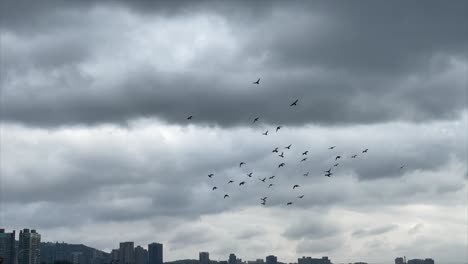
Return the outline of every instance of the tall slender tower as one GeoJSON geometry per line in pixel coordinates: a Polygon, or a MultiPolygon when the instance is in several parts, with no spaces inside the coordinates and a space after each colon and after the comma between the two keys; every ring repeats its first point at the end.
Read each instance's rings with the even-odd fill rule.
{"type": "Polygon", "coordinates": [[[24,230],[20,230],[19,237],[19,243],[17,256],[18,260],[18,264],[40,264],[40,242],[41,238],[40,234],[35,231],[37,230],[22,229],[24,230]]]}
{"type": "Polygon", "coordinates": [[[15,232],[13,229],[12,233],[5,233],[5,229],[0,229],[0,255],[3,259],[3,264],[15,264],[15,232]]]}
{"type": "Polygon", "coordinates": [[[148,245],[148,256],[149,264],[163,264],[163,244],[157,243],[152,243],[148,245]]]}

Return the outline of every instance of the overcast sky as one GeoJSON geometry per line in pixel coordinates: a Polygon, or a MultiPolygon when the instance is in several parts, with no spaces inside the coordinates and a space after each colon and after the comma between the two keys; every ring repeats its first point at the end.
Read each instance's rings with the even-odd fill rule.
{"type": "Polygon", "coordinates": [[[335,262],[365,261],[389,264],[396,257],[420,258],[433,257],[437,263],[467,262],[467,230],[468,6],[466,1],[248,1],[1,1],[0,45],[1,101],[0,174],[0,226],[8,229],[37,228],[44,241],[61,241],[84,244],[108,251],[118,246],[119,241],[134,241],[136,245],[157,242],[164,243],[165,260],[198,258],[198,251],[208,251],[213,260],[225,260],[230,252],[249,260],[275,254],[283,262],[296,262],[299,256],[328,256],[335,262]],[[337,155],[342,156],[329,179],[323,172],[333,166],[337,155]],[[271,151],[276,147],[285,154],[283,159],[271,151]],[[262,196],[268,196],[266,207],[259,204],[262,196]],[[260,77],[260,85],[251,84],[260,77]],[[288,106],[298,98],[297,106],[288,106]]]}

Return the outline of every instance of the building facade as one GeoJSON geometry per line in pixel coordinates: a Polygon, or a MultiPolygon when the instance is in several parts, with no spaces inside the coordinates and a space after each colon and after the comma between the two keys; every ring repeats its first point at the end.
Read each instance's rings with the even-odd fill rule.
{"type": "Polygon", "coordinates": [[[7,233],[6,234],[5,229],[0,229],[0,256],[3,260],[3,264],[15,264],[15,234],[14,229],[11,233],[7,233]]]}
{"type": "Polygon", "coordinates": [[[302,258],[298,258],[298,264],[331,264],[331,261],[325,256],[319,259],[320,258],[315,258],[307,257],[303,256],[302,258]]]}
{"type": "Polygon", "coordinates": [[[270,255],[266,257],[266,264],[277,264],[277,257],[272,255],[270,255]]]}
{"type": "Polygon", "coordinates": [[[148,264],[148,251],[142,247],[141,246],[137,246],[135,249],[135,264],[148,264]]]}
{"type": "Polygon", "coordinates": [[[209,253],[207,252],[199,252],[199,264],[210,264],[209,253]]]}
{"type": "Polygon", "coordinates": [[[148,245],[148,258],[149,264],[163,264],[163,244],[157,243],[152,243],[148,245]]]}
{"type": "Polygon", "coordinates": [[[119,248],[119,264],[135,264],[134,251],[134,242],[121,242],[119,248]]]}
{"type": "Polygon", "coordinates": [[[40,234],[35,231],[37,230],[22,229],[24,230],[20,230],[19,237],[18,251],[17,254],[18,264],[40,264],[40,242],[41,238],[40,234]]]}

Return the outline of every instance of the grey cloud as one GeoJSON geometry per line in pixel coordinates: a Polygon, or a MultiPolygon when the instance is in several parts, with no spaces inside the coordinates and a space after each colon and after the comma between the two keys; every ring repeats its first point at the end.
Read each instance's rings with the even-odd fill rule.
{"type": "Polygon", "coordinates": [[[323,253],[330,252],[336,250],[342,246],[343,245],[343,241],[337,238],[332,238],[334,239],[318,240],[303,240],[298,243],[296,247],[296,253],[301,254],[310,254],[323,253]]]}
{"type": "Polygon", "coordinates": [[[419,232],[424,226],[422,223],[419,223],[415,225],[408,230],[408,234],[413,235],[419,232]]]}
{"type": "Polygon", "coordinates": [[[302,220],[294,224],[287,228],[283,235],[289,239],[295,240],[302,239],[320,239],[332,236],[339,232],[339,228],[335,224],[330,222],[326,220],[308,219],[302,219],[302,220]]]}
{"type": "MultiPolygon", "coordinates": [[[[226,27],[234,32],[238,51],[231,53],[227,62],[220,61],[228,51],[213,49],[210,54],[198,54],[190,65],[191,71],[165,72],[154,71],[149,65],[129,65],[133,70],[122,79],[120,72],[113,72],[108,76],[87,76],[76,67],[83,62],[94,64],[92,56],[100,50],[106,50],[101,34],[108,40],[116,42],[115,51],[132,44],[117,36],[117,31],[109,30],[110,24],[101,23],[95,31],[88,29],[98,22],[91,18],[89,22],[75,21],[62,26],[60,16],[53,25],[55,32],[38,32],[44,43],[36,45],[45,49],[37,51],[37,47],[26,47],[20,52],[28,54],[28,59],[19,59],[18,47],[8,42],[1,47],[7,56],[2,68],[7,74],[2,84],[4,121],[19,122],[35,126],[63,126],[79,124],[91,125],[116,122],[121,124],[143,117],[157,117],[172,123],[184,124],[188,115],[194,115],[194,123],[227,126],[247,125],[258,114],[266,124],[302,125],[308,123],[332,125],[338,124],[375,123],[397,120],[421,121],[439,119],[454,119],[467,106],[461,95],[465,94],[467,58],[462,49],[467,42],[462,25],[466,16],[460,13],[466,3],[462,1],[452,5],[444,5],[437,2],[425,3],[424,12],[415,2],[411,6],[375,2],[357,10],[355,5],[339,5],[320,2],[309,7],[293,6],[279,11],[283,17],[281,27],[276,26],[281,17],[276,17],[282,4],[259,4],[260,7],[251,7],[244,2],[236,4],[242,9],[256,8],[268,10],[246,29],[240,20],[230,20],[223,10],[212,9],[205,3],[196,12],[206,9],[226,19],[226,27]],[[314,28],[314,21],[310,20],[309,13],[324,19],[323,31],[326,37],[315,37],[314,32],[295,32],[300,28],[314,28]],[[45,80],[14,86],[18,77],[33,72],[45,80]],[[259,55],[263,52],[270,54],[259,66],[249,66],[249,59],[259,55]],[[292,109],[287,107],[295,98],[300,98],[299,107],[292,109]],[[87,38],[82,43],[73,35],[63,34],[71,31],[87,38]],[[406,42],[398,44],[393,41],[400,32],[406,42]],[[259,76],[263,78],[259,88],[250,84],[259,76]],[[405,21],[413,27],[409,33],[405,33],[406,25],[394,21],[405,21]],[[302,18],[295,21],[287,18],[302,14],[302,18]],[[259,31],[267,35],[260,39],[255,36],[259,31]],[[390,10],[392,14],[391,21],[385,13],[390,10]],[[266,30],[262,27],[275,28],[279,30],[266,30]],[[394,14],[404,17],[395,20],[394,14]],[[295,66],[297,60],[305,60],[295,66]],[[18,73],[10,73],[15,67],[18,73]],[[367,71],[355,71],[361,67],[367,71]]],[[[146,6],[155,5],[155,10],[190,8],[192,4],[154,4],[142,1],[134,5],[146,10],[154,10],[146,6]]],[[[57,13],[64,9],[76,15],[75,5],[68,6],[58,5],[57,13]]],[[[19,34],[12,25],[7,32],[15,36],[19,34]]],[[[27,42],[27,37],[21,36],[20,40],[27,42]]],[[[92,0],[84,5],[95,5],[92,0]]],[[[168,16],[175,21],[179,18],[168,16]]]]}
{"type": "Polygon", "coordinates": [[[389,232],[398,228],[398,225],[392,224],[388,225],[374,228],[363,229],[359,229],[353,232],[352,235],[354,237],[360,238],[365,237],[379,235],[389,232]]]}

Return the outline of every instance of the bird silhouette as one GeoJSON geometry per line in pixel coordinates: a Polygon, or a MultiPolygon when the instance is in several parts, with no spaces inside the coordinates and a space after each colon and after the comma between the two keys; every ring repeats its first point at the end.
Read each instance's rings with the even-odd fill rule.
{"type": "Polygon", "coordinates": [[[266,136],[267,134],[268,136],[268,130],[263,133],[262,134],[266,136]]]}
{"type": "Polygon", "coordinates": [[[307,158],[304,158],[300,161],[303,162],[307,160],[307,158]]]}
{"type": "Polygon", "coordinates": [[[284,158],[284,152],[282,152],[279,156],[279,157],[284,158]]]}
{"type": "Polygon", "coordinates": [[[225,194],[224,196],[224,200],[225,199],[230,196],[227,194],[225,194]]]}
{"type": "Polygon", "coordinates": [[[331,173],[331,168],[328,170],[327,170],[323,172],[330,173],[331,173]]]}
{"type": "Polygon", "coordinates": [[[265,201],[266,201],[267,197],[262,197],[264,198],[260,198],[260,200],[265,201]]]}
{"type": "Polygon", "coordinates": [[[259,119],[259,117],[258,117],[254,118],[254,119],[252,123],[254,123],[258,121],[259,119]]]}
{"type": "Polygon", "coordinates": [[[342,157],[339,155],[337,156],[336,156],[335,160],[340,159],[342,157]]]}
{"type": "Polygon", "coordinates": [[[278,147],[277,147],[271,152],[274,153],[278,153],[278,147]]]}
{"type": "Polygon", "coordinates": [[[300,187],[299,185],[295,185],[294,184],[293,189],[300,187]]]}
{"type": "Polygon", "coordinates": [[[294,204],[292,202],[288,202],[287,205],[288,206],[294,204]]]}
{"type": "Polygon", "coordinates": [[[259,179],[260,181],[265,182],[266,178],[266,177],[262,179],[259,179]]]}
{"type": "Polygon", "coordinates": [[[307,176],[305,177],[309,176],[309,171],[306,173],[302,175],[305,176],[307,176]]]}
{"type": "Polygon", "coordinates": [[[357,154],[355,154],[350,157],[352,158],[356,158],[357,156],[357,154]]]}
{"type": "Polygon", "coordinates": [[[326,173],[325,176],[327,177],[329,177],[334,174],[330,172],[331,173],[326,173]]]}
{"type": "Polygon", "coordinates": [[[333,147],[329,147],[330,150],[334,149],[336,146],[331,146],[333,147]]]}
{"type": "Polygon", "coordinates": [[[277,126],[276,131],[277,133],[278,131],[279,130],[283,127],[279,126],[277,126]]]}
{"type": "Polygon", "coordinates": [[[285,149],[290,149],[292,145],[291,143],[290,146],[289,144],[286,148],[285,146],[285,149]]]}
{"type": "Polygon", "coordinates": [[[306,151],[301,154],[303,155],[307,155],[308,153],[308,151],[306,151]]]}
{"type": "Polygon", "coordinates": [[[240,166],[247,164],[244,162],[240,162],[239,167],[242,167],[240,166]]]}
{"type": "Polygon", "coordinates": [[[214,177],[214,174],[212,173],[207,175],[209,176],[207,177],[212,178],[213,175],[214,177]]]}
{"type": "Polygon", "coordinates": [[[340,163],[336,163],[335,162],[334,167],[337,167],[339,164],[340,163]]]}
{"type": "Polygon", "coordinates": [[[263,205],[266,205],[266,201],[264,201],[260,203],[263,205]]]}
{"type": "Polygon", "coordinates": [[[217,189],[216,185],[215,187],[212,188],[213,191],[217,189]]]}
{"type": "Polygon", "coordinates": [[[253,172],[251,172],[247,174],[248,177],[252,177],[253,172]]]}
{"type": "Polygon", "coordinates": [[[300,195],[302,196],[298,196],[298,198],[302,199],[304,196],[305,195],[300,195]]]}
{"type": "Polygon", "coordinates": [[[229,184],[234,182],[235,181],[231,180],[227,183],[229,184]]]}
{"type": "Polygon", "coordinates": [[[406,165],[402,165],[400,168],[400,170],[404,168],[405,166],[406,165]]]}
{"type": "Polygon", "coordinates": [[[270,176],[269,179],[271,179],[275,178],[275,176],[270,176]]]}
{"type": "Polygon", "coordinates": [[[191,120],[193,118],[192,114],[191,116],[187,117],[187,120],[191,120]]]}
{"type": "Polygon", "coordinates": [[[290,103],[291,108],[293,106],[297,106],[298,99],[296,99],[291,105],[290,103]]]}
{"type": "Polygon", "coordinates": [[[272,187],[274,184],[269,184],[268,188],[272,187]]]}
{"type": "Polygon", "coordinates": [[[244,185],[245,185],[245,182],[243,181],[239,183],[239,186],[244,185]]]}
{"type": "Polygon", "coordinates": [[[254,82],[253,83],[253,84],[257,84],[258,85],[260,81],[260,78],[258,78],[258,80],[254,82]]]}
{"type": "Polygon", "coordinates": [[[363,153],[367,153],[368,151],[367,147],[366,149],[361,152],[363,153]]]}
{"type": "Polygon", "coordinates": [[[280,163],[278,166],[278,168],[282,167],[286,164],[284,163],[280,163]]]}

